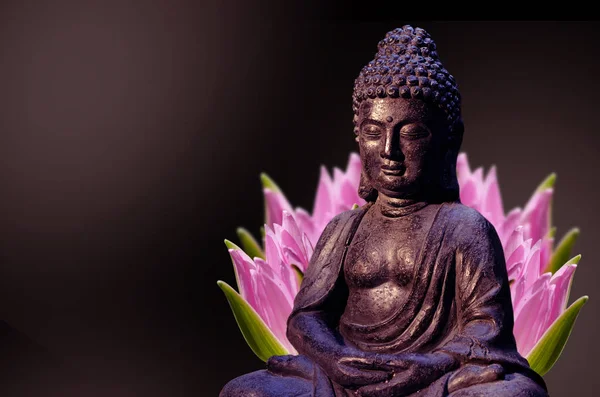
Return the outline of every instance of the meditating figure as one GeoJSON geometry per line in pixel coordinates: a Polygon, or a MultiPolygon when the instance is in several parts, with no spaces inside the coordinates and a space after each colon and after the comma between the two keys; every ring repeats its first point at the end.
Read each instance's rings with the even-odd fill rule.
{"type": "Polygon", "coordinates": [[[517,351],[513,331],[513,313],[503,250],[495,229],[482,215],[460,203],[456,164],[464,129],[461,117],[460,97],[455,80],[440,63],[434,42],[423,29],[406,26],[389,32],[379,44],[375,59],[363,68],[355,83],[353,98],[354,122],[362,163],[360,194],[367,202],[363,207],[339,214],[327,225],[318,242],[288,321],[287,337],[300,354],[296,356],[274,356],[267,361],[267,369],[244,375],[229,382],[220,393],[222,397],[255,396],[281,397],[292,396],[453,396],[547,396],[546,385],[517,351]]]}

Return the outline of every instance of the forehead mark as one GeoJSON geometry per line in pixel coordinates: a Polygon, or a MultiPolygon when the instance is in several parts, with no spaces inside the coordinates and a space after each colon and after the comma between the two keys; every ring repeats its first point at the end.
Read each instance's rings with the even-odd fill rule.
{"type": "Polygon", "coordinates": [[[387,122],[389,123],[393,122],[393,117],[389,116],[387,116],[386,119],[387,122]]]}

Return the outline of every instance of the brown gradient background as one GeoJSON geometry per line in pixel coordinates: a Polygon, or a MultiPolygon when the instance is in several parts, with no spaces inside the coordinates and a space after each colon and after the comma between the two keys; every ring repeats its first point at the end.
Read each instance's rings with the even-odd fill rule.
{"type": "Polygon", "coordinates": [[[311,209],[320,165],[344,166],[349,152],[355,149],[352,132],[351,89],[361,67],[373,57],[378,40],[390,29],[409,22],[428,29],[438,44],[440,56],[461,87],[466,134],[463,147],[474,166],[497,164],[506,210],[525,203],[533,189],[551,170],[559,174],[554,203],[554,221],[560,237],[573,225],[583,230],[575,251],[584,254],[572,288],[571,301],[585,293],[591,297],[559,362],[546,377],[552,396],[596,396],[600,381],[592,359],[600,354],[598,310],[599,259],[598,124],[600,97],[598,46],[600,23],[586,22],[436,22],[390,21],[383,23],[336,22],[291,10],[275,10],[267,4],[206,4],[167,0],[159,2],[1,2],[0,14],[0,392],[8,396],[214,396],[229,379],[264,366],[245,345],[216,280],[235,281],[223,238],[235,239],[235,228],[242,225],[257,233],[263,218],[259,172],[266,171],[277,181],[294,204],[311,209]]]}

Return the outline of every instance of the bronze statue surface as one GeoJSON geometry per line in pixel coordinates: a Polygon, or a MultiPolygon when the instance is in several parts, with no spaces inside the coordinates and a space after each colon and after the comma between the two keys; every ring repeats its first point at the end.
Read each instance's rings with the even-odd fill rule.
{"type": "Polygon", "coordinates": [[[375,59],[363,68],[355,83],[353,99],[354,121],[362,164],[360,194],[368,203],[360,208],[342,213],[332,220],[321,235],[288,321],[287,336],[300,355],[271,357],[265,369],[236,378],[223,388],[221,396],[515,396],[547,396],[546,387],[542,378],[529,368],[527,361],[517,352],[513,331],[513,313],[503,250],[494,227],[478,212],[459,203],[456,162],[464,130],[460,112],[460,96],[454,79],[442,66],[433,41],[423,29],[406,26],[389,32],[379,44],[375,59]]]}

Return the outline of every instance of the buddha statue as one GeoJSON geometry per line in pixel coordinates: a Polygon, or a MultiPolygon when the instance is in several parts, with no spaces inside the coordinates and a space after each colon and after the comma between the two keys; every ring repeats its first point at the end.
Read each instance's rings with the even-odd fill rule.
{"type": "Polygon", "coordinates": [[[355,82],[353,96],[354,126],[362,163],[362,172],[359,193],[368,202],[364,206],[339,214],[328,224],[319,239],[287,324],[287,336],[300,355],[274,356],[268,360],[266,368],[231,380],[220,393],[220,397],[353,396],[375,397],[398,396],[517,396],[542,397],[548,395],[544,381],[517,351],[513,330],[513,313],[503,250],[495,229],[480,213],[460,203],[456,164],[464,130],[460,105],[461,99],[455,80],[441,64],[434,41],[424,29],[405,26],[389,32],[379,44],[375,59],[364,67],[355,82]]]}

